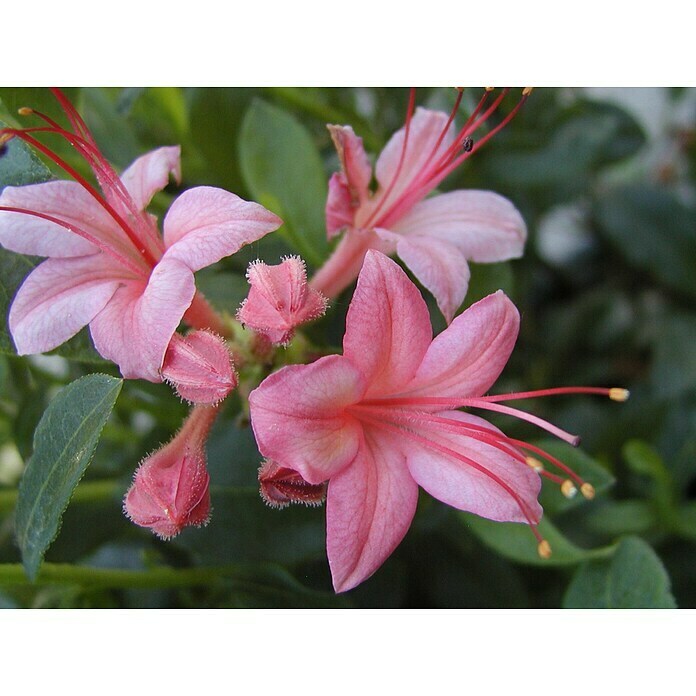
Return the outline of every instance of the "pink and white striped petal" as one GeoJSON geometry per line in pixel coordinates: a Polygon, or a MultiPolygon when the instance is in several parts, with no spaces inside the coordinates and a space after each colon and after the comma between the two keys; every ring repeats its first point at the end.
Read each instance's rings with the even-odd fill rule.
{"type": "Polygon", "coordinates": [[[344,337],[344,354],[361,372],[369,387],[365,398],[392,393],[413,378],[432,340],[432,331],[427,307],[418,290],[398,266],[381,253],[368,250],[346,320],[346,331],[344,337]]]}
{"type": "Polygon", "coordinates": [[[127,378],[140,378],[155,382],[161,382],[160,370],[171,339],[195,293],[195,285],[192,272],[187,265],[176,259],[163,258],[154,268],[148,281],[132,281],[123,284],[103,310],[91,321],[90,328],[95,345],[101,355],[119,365],[122,375],[127,378]]]}
{"type": "Polygon", "coordinates": [[[156,149],[136,159],[122,174],[120,178],[140,211],[144,210],[149,204],[155,194],[165,188],[168,184],[172,175],[177,183],[181,183],[180,146],[170,146],[156,149]]]}
{"type": "Polygon", "coordinates": [[[184,263],[194,272],[236,252],[244,245],[257,240],[276,229],[282,224],[282,220],[259,204],[248,202],[233,194],[222,189],[204,186],[187,190],[173,202],[163,222],[165,253],[166,258],[177,259],[184,263]]]}
{"type": "MultiPolygon", "coordinates": [[[[538,523],[543,511],[537,500],[541,485],[540,477],[533,469],[492,445],[467,436],[465,430],[461,433],[447,432],[440,428],[430,427],[424,434],[424,439],[453,451],[459,456],[452,456],[416,441],[410,441],[405,449],[409,471],[415,481],[435,498],[458,509],[468,511],[491,520],[506,522],[538,523]]],[[[503,433],[483,419],[456,410],[437,413],[438,416],[498,433],[505,440],[503,433]]]]}
{"type": "MultiPolygon", "coordinates": [[[[106,241],[122,240],[124,236],[114,221],[103,208],[80,184],[70,181],[50,181],[45,183],[16,187],[6,187],[0,195],[0,206],[19,208],[48,215],[80,229],[99,240],[106,241]]],[[[33,215],[12,212],[0,211],[0,244],[8,250],[31,255],[62,258],[91,255],[97,251],[97,247],[85,239],[57,224],[33,215]]]]}
{"type": "Polygon", "coordinates": [[[16,295],[9,313],[9,328],[19,355],[42,353],[53,349],[73,336],[99,313],[113,296],[120,284],[119,270],[102,254],[81,257],[49,259],[40,264],[25,280],[16,295]]]}
{"type": "Polygon", "coordinates": [[[391,230],[407,238],[418,237],[449,242],[457,247],[467,259],[477,262],[497,262],[522,256],[527,233],[526,226],[520,213],[509,200],[493,192],[473,190],[462,190],[437,195],[418,203],[397,222],[391,226],[391,230]]]}
{"type": "Polygon", "coordinates": [[[519,314],[515,306],[501,290],[474,304],[455,319],[448,328],[435,338],[428,349],[412,382],[404,385],[401,396],[428,396],[465,398],[484,394],[495,382],[508,360],[516,341],[519,329],[519,314]]]}
{"type": "Polygon", "coordinates": [[[249,397],[252,425],[259,449],[262,455],[296,471],[309,483],[316,484],[323,482],[351,463],[356,456],[361,438],[361,428],[356,419],[346,412],[346,408],[360,400],[364,391],[362,375],[350,361],[341,356],[328,356],[308,365],[287,366],[269,376],[249,397]]]}

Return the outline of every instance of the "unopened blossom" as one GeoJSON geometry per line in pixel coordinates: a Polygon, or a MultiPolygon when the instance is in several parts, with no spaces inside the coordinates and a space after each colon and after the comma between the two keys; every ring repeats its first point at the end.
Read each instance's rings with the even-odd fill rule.
{"type": "Polygon", "coordinates": [[[45,126],[22,129],[3,128],[0,132],[0,144],[17,137],[44,154],[74,179],[17,187],[6,187],[0,196],[0,245],[15,252],[47,257],[25,280],[14,298],[9,315],[9,327],[19,355],[46,352],[58,346],[88,324],[97,352],[116,363],[125,377],[161,381],[160,370],[171,339],[182,318],[192,327],[222,330],[219,320],[202,295],[196,292],[194,272],[238,251],[244,245],[262,237],[280,226],[281,220],[261,206],[221,189],[205,186],[184,191],[170,206],[159,233],[156,218],[145,211],[155,193],[166,187],[171,175],[180,182],[180,147],[162,147],[139,158],[119,177],[101,153],[82,119],[60,90],[53,90],[72,127],[67,130],[45,115],[30,111],[44,120],[45,126]],[[91,167],[101,191],[36,138],[36,134],[49,134],[68,141],[91,167]]]}
{"type": "Polygon", "coordinates": [[[282,466],[271,460],[265,460],[259,470],[258,476],[261,496],[269,507],[282,508],[286,507],[293,503],[299,503],[309,506],[317,506],[324,502],[326,495],[326,483],[311,484],[304,479],[294,470],[282,466]]]}
{"type": "Polygon", "coordinates": [[[414,109],[414,94],[412,90],[405,126],[393,135],[379,156],[374,172],[378,187],[374,194],[370,189],[372,170],[361,140],[350,126],[328,125],[343,168],[331,176],[326,207],[327,232],[330,239],[345,230],[344,236],[333,255],[311,280],[311,285],[329,298],[335,297],[356,278],[368,249],[376,249],[391,255],[396,254],[434,296],[445,318],[450,322],[465,297],[470,277],[469,261],[484,263],[502,261],[522,256],[526,236],[526,226],[519,212],[509,200],[491,191],[459,190],[425,198],[447,176],[505,125],[516,113],[527,95],[500,124],[476,141],[471,137],[499,106],[508,91],[504,90],[489,106],[490,92],[486,92],[474,111],[458,132],[453,122],[463,93],[459,91],[452,114],[421,108],[414,109]]]}
{"type": "Polygon", "coordinates": [[[180,430],[171,441],[144,459],[137,470],[132,484],[124,499],[124,511],[128,518],[136,524],[151,529],[159,538],[168,539],[177,535],[185,526],[202,526],[208,523],[210,515],[209,477],[205,449],[206,439],[218,412],[217,406],[199,406],[194,407],[180,430]]]}
{"type": "Polygon", "coordinates": [[[287,345],[292,338],[296,327],[306,322],[319,318],[326,311],[327,301],[320,292],[308,286],[304,261],[298,255],[285,258],[280,265],[268,265],[260,261],[250,264],[247,273],[247,278],[251,287],[248,296],[239,309],[237,317],[245,326],[266,335],[273,344],[287,345]]]}
{"type": "Polygon", "coordinates": [[[536,529],[543,511],[537,500],[542,475],[559,484],[566,496],[579,491],[589,499],[594,488],[552,456],[533,445],[510,438],[482,418],[456,410],[462,407],[483,409],[520,417],[576,445],[577,438],[532,415],[499,403],[508,399],[573,392],[600,393],[622,401],[628,396],[623,389],[567,388],[499,396],[484,396],[507,362],[518,334],[519,314],[510,300],[500,291],[471,306],[433,340],[428,310],[419,292],[398,265],[379,252],[368,251],[348,312],[342,354],[324,357],[309,365],[288,366],[271,375],[250,396],[252,426],[261,453],[281,466],[295,471],[311,485],[327,481],[327,554],[336,591],[350,590],[371,575],[389,556],[405,535],[415,514],[419,485],[438,500],[492,520],[527,523],[537,538],[540,556],[547,557],[552,550],[536,529]],[[562,475],[545,470],[554,466],[562,475]]]}
{"type": "Polygon", "coordinates": [[[193,332],[184,337],[174,334],[167,350],[161,370],[162,378],[173,385],[178,395],[186,401],[203,404],[215,404],[223,400],[237,384],[237,377],[234,371],[229,351],[223,339],[209,331],[202,330],[193,332]]]}

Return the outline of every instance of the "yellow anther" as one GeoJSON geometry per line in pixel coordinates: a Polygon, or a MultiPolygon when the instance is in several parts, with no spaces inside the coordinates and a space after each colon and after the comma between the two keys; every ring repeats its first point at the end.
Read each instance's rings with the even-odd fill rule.
{"type": "Polygon", "coordinates": [[[494,90],[496,88],[494,87],[486,87],[484,88],[486,92],[490,92],[494,90]]]}
{"type": "Polygon", "coordinates": [[[629,390],[622,388],[611,388],[609,391],[609,399],[619,402],[623,402],[627,401],[630,395],[629,390]]]}
{"type": "Polygon", "coordinates": [[[532,87],[525,87],[524,89],[523,87],[522,94],[523,96],[527,96],[531,94],[534,88],[532,87]]]}
{"type": "Polygon", "coordinates": [[[569,499],[575,497],[578,491],[576,487],[571,480],[567,479],[561,485],[561,491],[564,496],[569,499]]]}
{"type": "Polygon", "coordinates": [[[589,483],[586,482],[581,485],[580,490],[583,496],[587,499],[593,499],[595,495],[595,488],[589,483]]]}
{"type": "Polygon", "coordinates": [[[2,147],[14,137],[14,135],[9,133],[1,133],[0,131],[0,147],[2,147]]]}
{"type": "Polygon", "coordinates": [[[18,114],[22,116],[26,116],[30,115],[34,113],[33,109],[29,107],[22,107],[18,109],[18,114]]]}
{"type": "Polygon", "coordinates": [[[544,466],[541,461],[531,456],[527,456],[525,461],[527,465],[536,471],[540,472],[544,470],[544,466]]]}
{"type": "Polygon", "coordinates": [[[538,553],[541,558],[546,559],[550,558],[552,554],[552,550],[550,545],[548,541],[542,540],[538,545],[537,549],[538,553]]]}

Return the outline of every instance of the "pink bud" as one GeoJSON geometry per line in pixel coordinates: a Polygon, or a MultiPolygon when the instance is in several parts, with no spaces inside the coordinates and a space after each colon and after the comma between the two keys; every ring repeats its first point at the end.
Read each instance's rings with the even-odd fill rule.
{"type": "Polygon", "coordinates": [[[327,301],[319,292],[309,287],[307,283],[305,264],[299,256],[285,257],[280,265],[270,266],[260,261],[250,264],[246,275],[251,286],[248,297],[241,306],[237,314],[238,320],[248,327],[264,334],[275,344],[287,345],[293,337],[295,327],[323,315],[326,309],[327,301]]]}
{"type": "Polygon", "coordinates": [[[169,345],[160,373],[163,379],[173,385],[177,393],[182,399],[197,404],[215,404],[223,400],[237,384],[237,378],[232,366],[230,354],[223,339],[208,331],[200,330],[183,337],[175,333],[169,345]]]}
{"type": "Polygon", "coordinates": [[[316,484],[310,484],[302,476],[292,469],[282,466],[271,460],[265,460],[259,470],[260,493],[264,501],[271,507],[280,508],[286,507],[291,503],[300,503],[310,506],[318,506],[324,502],[326,495],[326,483],[316,484]]]}
{"type": "Polygon", "coordinates": [[[124,500],[124,511],[131,521],[140,526],[149,528],[162,539],[174,538],[185,526],[201,526],[207,524],[210,513],[209,477],[206,467],[205,441],[217,413],[217,407],[207,406],[196,406],[177,435],[167,444],[144,459],[135,474],[133,483],[124,500]]]}

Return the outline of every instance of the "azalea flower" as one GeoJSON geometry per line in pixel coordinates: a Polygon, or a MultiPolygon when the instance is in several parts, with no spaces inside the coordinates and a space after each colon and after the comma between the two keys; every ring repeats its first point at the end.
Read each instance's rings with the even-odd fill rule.
{"type": "Polygon", "coordinates": [[[538,540],[540,556],[548,556],[552,550],[536,529],[543,511],[537,500],[542,475],[559,484],[567,497],[579,491],[590,499],[595,490],[558,460],[535,446],[510,438],[482,418],[457,410],[461,407],[478,408],[520,417],[575,445],[579,439],[541,419],[500,403],[509,399],[574,392],[599,393],[621,401],[629,395],[623,389],[569,388],[483,397],[506,365],[518,335],[519,315],[511,301],[500,291],[471,306],[433,340],[427,307],[416,287],[394,261],[372,249],[367,254],[347,316],[342,355],[326,356],[308,365],[287,366],[270,376],[249,396],[252,424],[260,452],[278,465],[298,472],[309,485],[327,481],[327,552],[335,589],[343,592],[361,583],[381,565],[404,537],[415,514],[419,485],[440,501],[492,520],[527,523],[538,540]],[[562,476],[545,470],[542,459],[562,472],[562,476]]]}
{"type": "Polygon", "coordinates": [[[0,244],[8,250],[49,258],[32,271],[16,294],[9,315],[9,327],[19,355],[45,352],[59,346],[88,324],[97,352],[118,364],[124,377],[161,381],[160,371],[169,343],[182,318],[195,328],[211,328],[220,333],[225,329],[202,295],[195,290],[194,272],[238,251],[244,245],[257,240],[280,226],[281,220],[261,206],[221,189],[205,186],[187,190],[174,201],[163,220],[163,235],[158,232],[156,218],[145,211],[155,193],[166,186],[171,175],[180,182],[180,147],[162,147],[137,159],[119,178],[101,153],[82,119],[60,90],[53,90],[73,128],[68,131],[43,114],[26,109],[21,113],[36,113],[47,125],[23,129],[4,128],[0,133],[0,144],[17,137],[42,152],[75,180],[5,188],[0,196],[0,244]],[[50,133],[66,139],[89,164],[101,188],[101,193],[72,167],[34,137],[38,133],[50,133]]]}
{"type": "Polygon", "coordinates": [[[526,236],[526,226],[520,214],[510,201],[493,192],[473,190],[449,192],[425,199],[447,176],[502,128],[517,112],[530,90],[525,90],[521,101],[503,121],[475,143],[471,137],[499,106],[509,90],[505,90],[487,107],[488,90],[458,133],[453,122],[462,97],[461,89],[451,114],[420,108],[414,109],[415,97],[412,89],[405,126],[393,135],[379,156],[375,168],[377,190],[371,194],[372,169],[362,143],[350,126],[328,125],[343,169],[331,176],[326,207],[327,230],[329,238],[346,231],[334,254],[312,279],[311,285],[329,298],[335,297],[357,277],[367,250],[373,248],[388,254],[396,254],[435,297],[441,311],[449,323],[465,297],[470,277],[468,262],[496,262],[522,256],[526,236]]]}

